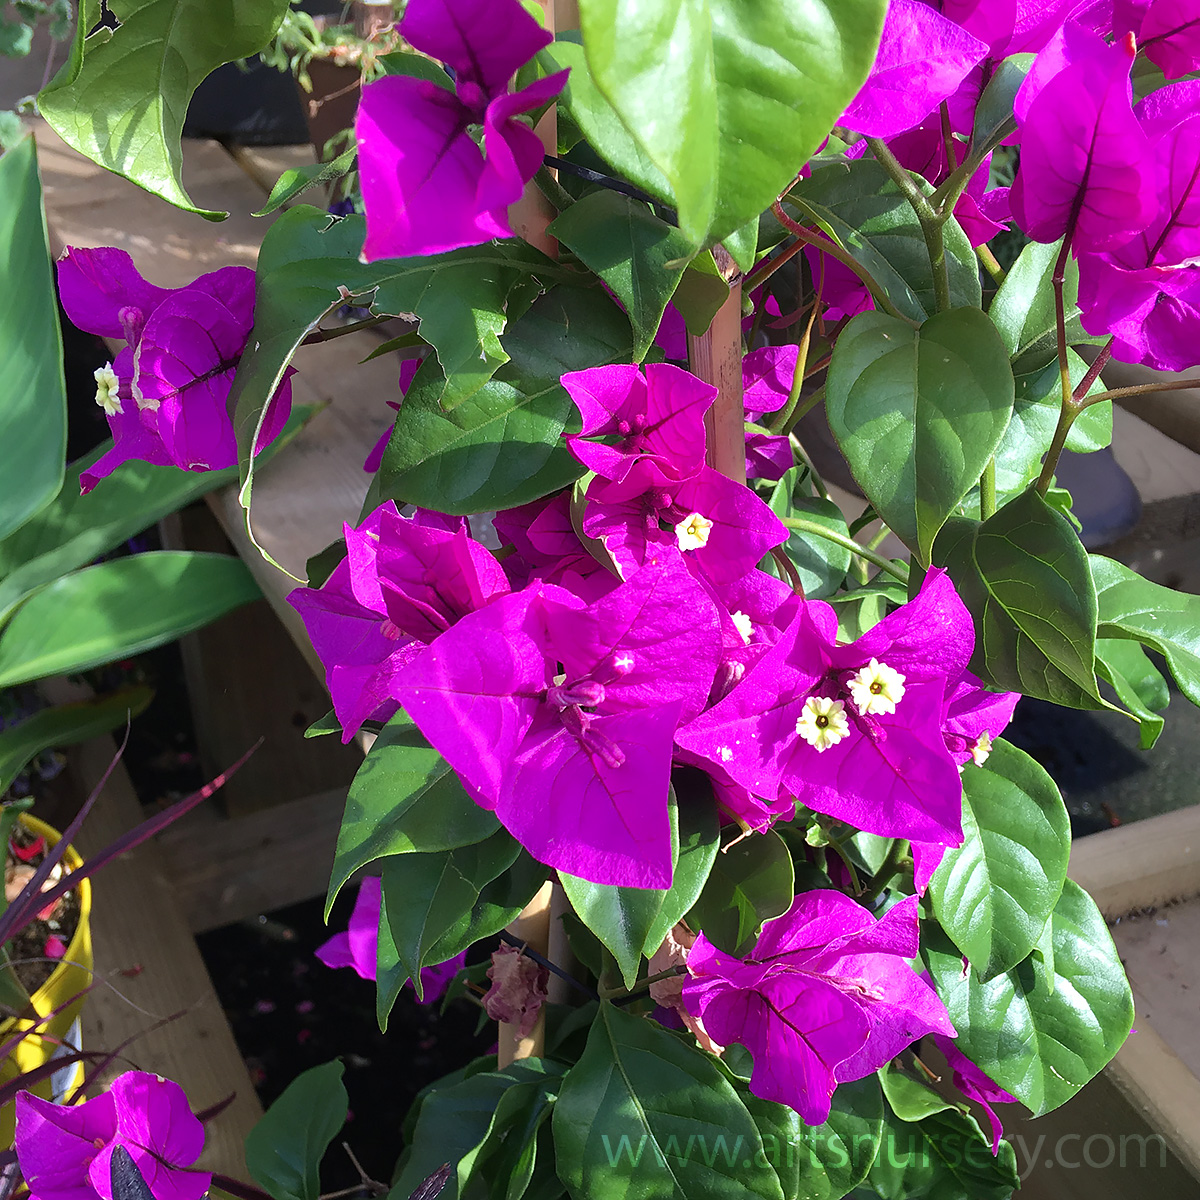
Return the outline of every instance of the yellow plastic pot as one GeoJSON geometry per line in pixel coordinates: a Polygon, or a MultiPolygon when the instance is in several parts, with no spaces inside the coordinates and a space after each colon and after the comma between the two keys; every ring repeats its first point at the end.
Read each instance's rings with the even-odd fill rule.
{"type": "MultiPolygon", "coordinates": [[[[40,1016],[45,1016],[62,1006],[62,1010],[20,1041],[0,1065],[0,1086],[50,1060],[70,1030],[82,1006],[84,991],[92,981],[93,955],[90,926],[91,892],[89,879],[84,878],[77,885],[80,907],[78,925],[62,960],[47,980],[32,996],[32,1008],[40,1016]]],[[[57,844],[62,834],[47,824],[25,813],[17,818],[26,829],[43,837],[49,847],[57,844]]],[[[15,1122],[15,1106],[10,1103],[0,1107],[0,1148],[11,1147],[15,1122]]],[[[4,1042],[20,1031],[32,1029],[36,1022],[32,1019],[11,1018],[0,1023],[0,1042],[4,1042]]],[[[82,859],[73,847],[68,847],[63,858],[64,866],[74,870],[82,866],[82,859]]],[[[51,1081],[45,1077],[29,1089],[43,1098],[51,1097],[51,1081]]],[[[77,1064],[77,1076],[82,1078],[82,1064],[77,1064]]]]}

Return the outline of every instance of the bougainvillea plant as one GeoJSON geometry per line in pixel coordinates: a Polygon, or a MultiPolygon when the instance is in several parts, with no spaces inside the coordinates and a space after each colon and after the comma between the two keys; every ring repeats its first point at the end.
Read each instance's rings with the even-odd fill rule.
{"type": "MultiPolygon", "coordinates": [[[[1179,1],[831,0],[578,1],[578,19],[517,0],[409,0],[385,77],[365,88],[356,129],[361,202],[344,216],[294,204],[265,233],[252,298],[240,278],[106,305],[129,360],[99,383],[106,412],[149,428],[158,382],[217,444],[234,435],[248,510],[257,454],[282,420],[290,358],[321,319],[346,302],[415,318],[420,364],[408,361],[391,437],[373,453],[367,502],[291,598],[324,665],[334,711],[311,732],[375,735],[348,799],[328,899],[366,870],[351,928],[321,953],[376,980],[381,1025],[406,982],[421,996],[460,962],[501,1025],[499,1048],[422,1093],[404,1125],[391,1195],[402,1200],[448,1162],[447,1194],[574,1198],[1008,1197],[1019,1181],[992,1104],[1011,1101],[1039,1116],[1072,1098],[1115,1054],[1132,1025],[1131,994],[1101,915],[1067,873],[1070,822],[1053,780],[1003,736],[1019,697],[1128,713],[1152,745],[1167,687],[1145,650],[1161,655],[1187,699],[1200,702],[1196,603],[1083,548],[1055,470],[1064,447],[1087,453],[1110,441],[1112,396],[1100,379],[1109,358],[1176,370],[1200,365],[1199,8],[1179,1]],[[864,502],[839,508],[812,459],[805,416],[821,410],[864,502]],[[1011,228],[1025,243],[1003,266],[990,242],[1011,228]],[[996,185],[995,155],[1018,164],[1012,188],[996,185]],[[205,376],[196,391],[149,357],[205,376]]],[[[41,97],[42,113],[75,146],[179,205],[191,206],[158,126],[135,161],[78,105],[117,103],[120,47],[134,41],[134,13],[110,35],[88,39],[41,97]]],[[[252,1136],[247,1157],[259,1185],[282,1200],[281,1147],[312,1170],[345,1110],[336,1063],[300,1078],[252,1136]],[[329,1135],[295,1143],[297,1113],[321,1113],[329,1135]]],[[[198,75],[253,42],[280,6],[261,0],[190,52],[198,75]]],[[[152,449],[183,468],[224,465],[176,451],[152,449]]]]}

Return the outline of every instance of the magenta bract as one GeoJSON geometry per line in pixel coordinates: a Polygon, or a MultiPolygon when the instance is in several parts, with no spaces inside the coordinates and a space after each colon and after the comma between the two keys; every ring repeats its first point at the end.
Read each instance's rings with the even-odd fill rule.
{"type": "Polygon", "coordinates": [[[956,1035],[942,1002],[905,962],[918,954],[917,900],[912,896],[895,905],[878,922],[854,900],[833,890],[801,893],[785,915],[767,923],[752,952],[742,961],[719,950],[701,934],[688,955],[682,1002],[716,1042],[727,1045],[737,1041],[750,1049],[755,1061],[749,1089],[757,1096],[793,1107],[808,1125],[819,1125],[829,1117],[831,1098],[838,1084],[864,1077],[928,1032],[956,1035]]]}

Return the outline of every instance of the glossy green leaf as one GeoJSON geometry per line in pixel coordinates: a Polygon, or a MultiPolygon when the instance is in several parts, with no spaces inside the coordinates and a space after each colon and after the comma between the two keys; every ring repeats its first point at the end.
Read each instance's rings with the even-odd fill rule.
{"type": "Polygon", "coordinates": [[[1115,1055],[1132,1026],[1133,1004],[1129,986],[1106,924],[1089,895],[1068,879],[1050,921],[1053,966],[1035,954],[1011,970],[983,983],[971,971],[964,976],[960,952],[934,927],[927,927],[922,936],[924,960],[959,1035],[956,1046],[998,1084],[1040,1116],[1066,1102],[1115,1055]]]}
{"type": "Polygon", "coordinates": [[[320,1194],[319,1166],[326,1150],[346,1121],[349,1107],[348,1095],[342,1080],[344,1065],[336,1060],[301,1073],[275,1101],[247,1136],[245,1149],[247,1169],[255,1182],[276,1200],[316,1200],[320,1194]]]}
{"type": "Polygon", "coordinates": [[[711,252],[706,250],[695,257],[684,272],[672,300],[673,304],[683,318],[688,333],[695,337],[702,336],[709,328],[716,314],[729,297],[729,285],[720,273],[711,252]]]}
{"type": "Polygon", "coordinates": [[[478,843],[436,853],[405,854],[383,860],[382,887],[393,944],[400,968],[411,978],[419,1000],[422,996],[419,969],[436,961],[429,953],[439,940],[458,922],[471,913],[484,886],[512,866],[521,847],[503,829],[478,843]]]}
{"type": "MultiPolygon", "coordinates": [[[[1061,241],[1049,245],[1033,242],[1027,243],[1009,271],[991,303],[987,313],[999,332],[1012,361],[1014,374],[1026,374],[1043,369],[1057,358],[1056,302],[1051,278],[1061,249],[1061,241]]],[[[1105,340],[1091,337],[1080,324],[1078,299],[1079,269],[1074,257],[1068,257],[1064,273],[1064,312],[1067,323],[1067,345],[1092,344],[1105,340]]]]}
{"type": "Polygon", "coordinates": [[[38,111],[68,144],[96,162],[183,209],[217,220],[228,214],[197,207],[186,192],[181,179],[181,133],[189,101],[202,80],[222,64],[253,55],[270,41],[288,9],[288,0],[107,0],[105,7],[120,23],[115,30],[100,26],[80,43],[79,39],[96,25],[100,6],[88,0],[80,13],[75,54],[38,97],[38,111]]]}
{"type": "Polygon", "coordinates": [[[1014,109],[1015,97],[1033,62],[1034,54],[1023,53],[1010,56],[997,65],[981,95],[976,108],[971,143],[973,151],[984,151],[995,144],[1015,128],[1014,109]]]}
{"type": "MultiPolygon", "coordinates": [[[[357,154],[357,146],[353,146],[328,162],[319,162],[285,170],[273,186],[265,204],[251,215],[258,217],[269,215],[312,188],[342,177],[352,168],[357,154]]],[[[428,63],[427,59],[419,60],[428,63]]]]}
{"type": "Polygon", "coordinates": [[[1014,385],[1004,348],[993,326],[978,309],[962,308],[934,315],[916,330],[904,322],[873,311],[856,316],[838,338],[828,373],[826,410],[832,431],[855,476],[880,517],[927,564],[935,535],[979,478],[1006,430],[1013,411],[1014,385]]]}
{"type": "Polygon", "coordinates": [[[1067,518],[1053,509],[1032,489],[1005,504],[983,525],[958,518],[949,523],[935,546],[934,561],[948,570],[975,620],[976,640],[971,669],[995,689],[1016,691],[1067,706],[1086,709],[1104,707],[1095,679],[1096,596],[1086,554],[1067,518]]]}
{"type": "Polygon", "coordinates": [[[1102,637],[1132,639],[1162,654],[1180,689],[1195,704],[1200,704],[1200,597],[1152,583],[1115,561],[1098,555],[1090,555],[1091,575],[1095,582],[1099,616],[1099,633],[1102,637]]]}
{"type": "MultiPolygon", "coordinates": [[[[1037,478],[1057,425],[1061,404],[1061,381],[1056,361],[1039,371],[1015,377],[1016,391],[1013,417],[995,453],[997,494],[1001,504],[1024,490],[1037,478]]],[[[1079,453],[1089,453],[1109,445],[1112,439],[1112,403],[1105,401],[1088,406],[1074,422],[1068,435],[1066,448],[1079,453]]],[[[1068,371],[1074,386],[1081,382],[1088,365],[1072,350],[1068,350],[1068,371]]],[[[1097,380],[1089,391],[1089,395],[1105,390],[1104,382],[1097,380]]]]}
{"type": "Polygon", "coordinates": [[[544,1080],[546,1087],[556,1086],[562,1067],[533,1057],[517,1061],[502,1071],[477,1071],[444,1087],[440,1082],[422,1099],[406,1152],[387,1200],[407,1200],[422,1182],[447,1162],[457,1167],[437,1200],[459,1200],[475,1161],[496,1123],[499,1106],[507,1090],[522,1084],[544,1080]]]}
{"type": "Polygon", "coordinates": [[[522,849],[510,866],[500,875],[484,885],[470,911],[454,922],[429,950],[428,963],[446,962],[477,942],[498,933],[513,921],[538,892],[549,875],[549,868],[534,859],[522,849]]]}
{"type": "Polygon", "coordinates": [[[990,1142],[983,1134],[974,1118],[951,1106],[913,1080],[912,1087],[921,1088],[931,1096],[926,1106],[932,1111],[920,1121],[905,1121],[886,1105],[879,1150],[865,1182],[874,1200],[912,1200],[918,1196],[930,1200],[1008,1200],[1019,1183],[1015,1152],[1009,1143],[1001,1143],[999,1154],[993,1158],[990,1142]]]}
{"type": "Polygon", "coordinates": [[[249,341],[256,348],[242,357],[231,391],[243,471],[242,506],[250,504],[254,470],[249,451],[261,424],[267,403],[304,338],[351,295],[368,299],[374,313],[415,313],[422,336],[433,345],[446,370],[438,381],[435,403],[460,401],[483,383],[507,356],[497,339],[507,320],[506,304],[519,311],[542,287],[541,277],[561,270],[532,248],[514,243],[491,243],[434,257],[359,263],[365,227],[361,216],[334,217],[310,206],[299,205],[280,216],[265,235],[257,263],[255,324],[249,341]]]}
{"type": "Polygon", "coordinates": [[[708,939],[725,952],[742,956],[755,940],[764,921],[787,912],[793,900],[794,871],[791,857],[783,840],[774,831],[742,837],[739,829],[722,835],[722,851],[717,855],[702,894],[687,917],[690,927],[703,931],[708,939]]]}
{"type": "Polygon", "coordinates": [[[91,699],[41,709],[29,717],[0,731],[0,796],[4,793],[15,778],[35,755],[48,748],[73,745],[105,733],[144,711],[153,696],[152,688],[135,685],[91,699]]]}
{"type": "Polygon", "coordinates": [[[448,413],[440,405],[442,386],[436,364],[426,361],[410,388],[398,417],[368,504],[389,498],[455,514],[503,509],[523,504],[566,486],[583,472],[569,453],[560,435],[578,417],[573,404],[559,381],[563,373],[630,359],[632,355],[630,326],[624,314],[597,288],[560,287],[540,299],[505,332],[502,342],[511,359],[469,399],[448,413]]]}
{"type": "Polygon", "coordinates": [[[1142,647],[1136,641],[1101,637],[1096,642],[1096,667],[1098,675],[1112,686],[1119,700],[1139,722],[1140,748],[1147,751],[1153,747],[1164,727],[1164,718],[1159,714],[1169,706],[1170,694],[1166,681],[1150,661],[1142,647]]]}
{"type": "Polygon", "coordinates": [[[749,1112],[712,1058],[654,1023],[602,1002],[582,1056],[563,1082],[552,1118],[559,1175],[574,1200],[627,1197],[642,1200],[690,1200],[697,1197],[720,1197],[726,1200],[783,1200],[779,1180],[764,1154],[763,1140],[749,1112]]]}
{"type": "Polygon", "coordinates": [[[4,288],[0,296],[0,377],[4,382],[4,399],[0,406],[0,538],[5,538],[51,501],[63,484],[66,443],[66,400],[59,319],[34,141],[30,136],[0,156],[0,246],[4,247],[4,288]]]}
{"type": "MultiPolygon", "coordinates": [[[[927,245],[912,207],[879,163],[869,159],[822,166],[797,183],[788,193],[805,207],[795,214],[805,224],[821,224],[869,271],[901,313],[919,322],[936,313],[937,305],[927,245]]],[[[952,307],[980,306],[982,294],[977,260],[968,239],[953,218],[943,227],[952,307]]]]}
{"type": "Polygon", "coordinates": [[[537,61],[548,74],[565,69],[570,71],[565,88],[557,102],[582,133],[591,148],[621,176],[649,194],[672,206],[675,202],[671,188],[664,176],[642,151],[613,108],[597,88],[591,76],[577,32],[569,31],[560,35],[552,45],[539,53],[537,61]]]}
{"type": "Polygon", "coordinates": [[[676,229],[654,215],[646,204],[611,190],[601,189],[583,197],[552,222],[547,229],[605,281],[624,305],[634,331],[633,358],[641,362],[653,342],[664,311],[694,250],[690,242],[676,229]]]}
{"type": "Polygon", "coordinates": [[[1030,953],[1051,915],[1065,881],[1070,845],[1070,822],[1065,806],[1053,780],[1030,756],[1003,740],[996,740],[984,768],[968,764],[963,772],[963,844],[947,851],[930,884],[929,893],[935,916],[981,977],[986,980],[1015,966],[1030,953]]]}
{"type": "Polygon", "coordinates": [[[592,79],[647,156],[667,179],[678,204],[680,228],[694,243],[725,238],[770,205],[816,149],[863,83],[875,56],[885,7],[883,0],[814,0],[797,9],[760,0],[674,0],[666,6],[644,4],[637,0],[582,0],[579,7],[586,56],[592,79]]]}
{"type": "MultiPolygon", "coordinates": [[[[794,565],[806,599],[825,599],[834,594],[841,585],[851,564],[851,551],[818,535],[792,530],[783,548],[794,565]]],[[[849,537],[845,516],[834,502],[821,498],[794,498],[795,483],[801,469],[795,466],[777,482],[766,498],[771,509],[780,517],[801,517],[812,521],[844,537],[849,537]]],[[[768,572],[779,578],[786,578],[772,558],[768,558],[763,565],[768,572]]]]}
{"type": "Polygon", "coordinates": [[[381,732],[351,783],[339,835],[326,904],[326,918],[339,891],[356,871],[381,857],[442,851],[481,842],[501,828],[494,815],[471,800],[455,773],[403,712],[398,712],[381,732]]]}
{"type": "Polygon", "coordinates": [[[0,687],[80,670],[133,655],[169,642],[260,596],[259,589],[242,560],[228,555],[167,551],[155,551],[112,560],[68,574],[33,593],[19,605],[0,634],[0,687]]]}
{"type": "Polygon", "coordinates": [[[720,845],[719,817],[715,804],[694,797],[678,813],[678,852],[671,885],[644,941],[642,952],[648,958],[660,947],[670,931],[691,909],[701,894],[709,876],[720,845]]]}

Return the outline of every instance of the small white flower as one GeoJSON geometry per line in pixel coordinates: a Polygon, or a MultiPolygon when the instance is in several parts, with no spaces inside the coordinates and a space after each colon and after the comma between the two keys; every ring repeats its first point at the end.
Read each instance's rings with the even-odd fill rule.
{"type": "Polygon", "coordinates": [[[807,743],[821,752],[837,744],[849,735],[849,723],[845,713],[845,706],[842,701],[824,697],[809,697],[796,724],[796,731],[807,743]]]}
{"type": "Polygon", "coordinates": [[[893,714],[905,693],[905,675],[872,658],[867,666],[861,668],[855,676],[847,682],[855,706],[862,715],[893,714]]]}
{"type": "Polygon", "coordinates": [[[122,404],[118,394],[119,382],[111,363],[107,363],[94,371],[94,377],[97,387],[95,399],[97,404],[109,415],[114,415],[122,413],[122,404]]]}
{"type": "Polygon", "coordinates": [[[970,752],[973,762],[978,766],[983,766],[990,754],[993,740],[989,732],[985,730],[976,741],[970,752]]]}
{"type": "Polygon", "coordinates": [[[692,512],[675,526],[675,533],[680,551],[688,551],[702,548],[707,545],[714,523],[696,512],[692,512]]]}
{"type": "Polygon", "coordinates": [[[748,615],[740,611],[734,611],[731,616],[734,625],[745,644],[749,644],[753,630],[751,619],[748,615]]]}

